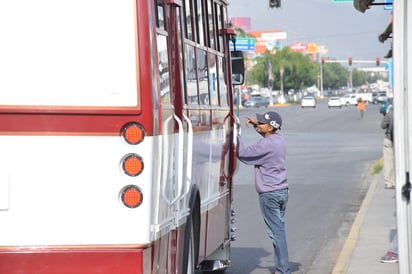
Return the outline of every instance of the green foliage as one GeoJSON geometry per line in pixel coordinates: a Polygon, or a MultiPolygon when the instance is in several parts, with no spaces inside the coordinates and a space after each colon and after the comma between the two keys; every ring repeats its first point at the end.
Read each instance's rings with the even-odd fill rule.
{"type": "Polygon", "coordinates": [[[346,68],[344,68],[341,64],[337,63],[325,63],[323,69],[323,85],[324,89],[338,89],[338,88],[343,86],[347,86],[348,76],[349,78],[349,73],[346,68]]]}
{"type": "Polygon", "coordinates": [[[262,86],[267,86],[267,80],[268,82],[270,64],[273,77],[273,89],[278,90],[280,89],[282,73],[283,70],[283,80],[284,90],[291,90],[289,89],[299,90],[316,84],[319,68],[317,63],[310,60],[308,56],[298,53],[292,52],[287,46],[274,54],[267,51],[262,56],[254,58],[254,66],[248,75],[249,84],[258,84],[262,86]]]}
{"type": "Polygon", "coordinates": [[[371,72],[367,72],[355,69],[352,72],[352,76],[353,86],[359,86],[366,85],[369,83],[373,83],[378,82],[376,81],[384,78],[379,74],[371,72]]]}

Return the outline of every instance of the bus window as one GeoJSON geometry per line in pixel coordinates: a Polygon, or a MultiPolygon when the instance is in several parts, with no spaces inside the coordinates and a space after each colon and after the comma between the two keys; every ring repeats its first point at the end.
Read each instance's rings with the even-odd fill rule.
{"type": "Polygon", "coordinates": [[[215,33],[216,26],[215,28],[216,23],[215,22],[215,18],[213,12],[213,4],[212,0],[209,0],[207,3],[207,11],[208,17],[207,15],[208,25],[207,23],[208,29],[208,34],[209,32],[208,39],[208,46],[213,49],[216,49],[216,31],[215,33]]]}
{"type": "Polygon", "coordinates": [[[228,99],[227,88],[224,71],[223,67],[224,63],[224,61],[223,57],[218,57],[218,83],[219,87],[220,103],[221,106],[227,106],[228,104],[228,99]]]}
{"type": "Polygon", "coordinates": [[[207,60],[207,56],[206,51],[199,49],[197,49],[197,71],[199,90],[199,94],[200,104],[209,104],[210,102],[209,98],[208,81],[208,73],[207,60]]]}
{"type": "Polygon", "coordinates": [[[184,34],[185,38],[191,40],[191,41],[195,41],[193,27],[194,25],[192,19],[193,19],[191,15],[193,9],[191,0],[186,0],[183,2],[184,18],[184,34]]]}
{"type": "Polygon", "coordinates": [[[195,0],[196,20],[195,25],[196,25],[197,41],[200,45],[205,45],[204,38],[205,34],[204,33],[203,18],[203,14],[202,1],[200,0],[195,0]]]}
{"type": "Polygon", "coordinates": [[[161,34],[157,34],[158,57],[159,74],[160,82],[160,91],[161,101],[165,103],[170,103],[171,101],[170,94],[169,71],[168,61],[167,46],[167,37],[161,34]]]}
{"type": "MultiPolygon", "coordinates": [[[[184,66],[183,57],[184,59],[183,52],[183,43],[182,39],[178,39],[178,48],[179,56],[178,60],[179,64],[180,86],[176,88],[181,90],[182,97],[181,95],[182,104],[183,103],[185,103],[186,97],[185,98],[186,90],[185,80],[184,73],[185,73],[183,68],[184,66]]],[[[182,13],[180,9],[176,9],[176,26],[179,37],[182,37],[183,28],[182,23],[182,13]]],[[[178,83],[176,83],[176,86],[178,86],[178,83]]]]}
{"type": "Polygon", "coordinates": [[[219,102],[218,97],[217,77],[217,76],[216,55],[214,54],[209,53],[208,56],[209,79],[209,84],[210,100],[212,105],[218,105],[219,102]]]}
{"type": "Polygon", "coordinates": [[[156,27],[161,29],[166,30],[165,17],[164,13],[164,9],[163,5],[156,5],[156,27]]]}
{"type": "Polygon", "coordinates": [[[163,5],[156,5],[156,25],[158,28],[157,38],[158,60],[159,75],[160,85],[160,92],[161,102],[166,103],[170,103],[171,101],[170,91],[169,72],[168,47],[167,49],[167,32],[165,32],[166,28],[165,18],[164,13],[165,10],[163,5]]]}
{"type": "Polygon", "coordinates": [[[186,78],[187,82],[186,87],[186,93],[187,103],[190,104],[198,104],[198,91],[197,84],[196,65],[196,61],[194,47],[186,43],[185,47],[185,51],[186,71],[186,78]]]}
{"type": "Polygon", "coordinates": [[[72,107],[81,107],[85,109],[110,107],[139,107],[138,97],[139,83],[135,76],[139,73],[135,31],[135,13],[132,1],[87,1],[81,5],[77,2],[69,4],[63,1],[33,1],[0,1],[0,32],[2,40],[0,44],[0,91],[0,104],[6,106],[34,106],[35,108],[47,106],[72,107]],[[43,12],[48,8],[52,12],[43,12]]]}
{"type": "Polygon", "coordinates": [[[218,42],[217,47],[218,45],[218,50],[222,52],[224,51],[223,40],[224,42],[223,38],[224,20],[222,16],[223,12],[222,11],[222,6],[215,4],[216,12],[216,19],[217,17],[216,24],[216,32],[218,35],[218,42]]]}

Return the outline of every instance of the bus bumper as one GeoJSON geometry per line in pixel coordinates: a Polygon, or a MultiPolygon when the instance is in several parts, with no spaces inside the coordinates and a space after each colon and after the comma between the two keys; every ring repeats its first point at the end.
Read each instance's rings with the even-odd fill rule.
{"type": "Polygon", "coordinates": [[[23,250],[19,249],[17,250],[0,250],[0,273],[15,274],[31,273],[42,274],[74,274],[93,274],[97,273],[102,274],[114,274],[119,273],[136,274],[147,273],[144,264],[144,257],[143,255],[146,251],[142,249],[94,249],[79,249],[75,250],[71,249],[48,250],[23,250]]]}

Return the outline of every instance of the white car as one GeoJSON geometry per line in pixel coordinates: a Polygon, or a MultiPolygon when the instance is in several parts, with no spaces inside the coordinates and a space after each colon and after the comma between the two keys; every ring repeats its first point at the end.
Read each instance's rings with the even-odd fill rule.
{"type": "Polygon", "coordinates": [[[357,105],[357,101],[358,97],[354,94],[348,94],[346,95],[342,97],[341,96],[341,101],[342,105],[347,105],[345,106],[352,105],[357,105]]]}
{"type": "Polygon", "coordinates": [[[330,108],[337,107],[342,108],[342,103],[339,97],[330,97],[328,101],[328,108],[330,108]]]}
{"type": "Polygon", "coordinates": [[[301,106],[302,108],[307,107],[317,108],[316,107],[316,99],[312,96],[304,96],[301,100],[301,106]]]}

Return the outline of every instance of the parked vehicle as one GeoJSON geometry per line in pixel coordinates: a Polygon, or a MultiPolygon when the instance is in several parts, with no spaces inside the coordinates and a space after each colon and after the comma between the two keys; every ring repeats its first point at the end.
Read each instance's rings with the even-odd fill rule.
{"type": "Polygon", "coordinates": [[[307,107],[317,108],[316,107],[316,101],[315,97],[311,96],[304,96],[301,101],[301,106],[302,108],[307,107]]]}
{"type": "Polygon", "coordinates": [[[341,97],[341,101],[342,105],[348,106],[349,105],[357,105],[357,101],[358,97],[357,98],[356,94],[346,94],[345,96],[341,97]]]}
{"type": "Polygon", "coordinates": [[[255,94],[250,96],[248,100],[244,102],[244,106],[247,107],[268,107],[270,103],[269,98],[267,97],[262,96],[262,95],[255,94]]]}
{"type": "Polygon", "coordinates": [[[372,103],[374,104],[381,103],[385,101],[386,101],[387,97],[386,92],[384,91],[380,91],[373,94],[373,99],[372,103]]]}
{"type": "Polygon", "coordinates": [[[365,102],[369,104],[370,103],[372,103],[373,99],[372,93],[370,92],[363,92],[361,93],[355,93],[355,97],[356,95],[357,99],[360,98],[365,102]]]}
{"type": "Polygon", "coordinates": [[[342,108],[342,103],[339,97],[330,97],[328,101],[328,108],[330,108],[337,107],[342,108]]]}
{"type": "Polygon", "coordinates": [[[389,109],[389,108],[393,103],[393,98],[386,98],[388,99],[382,102],[381,103],[379,110],[380,113],[385,116],[387,112],[389,109]]]}

